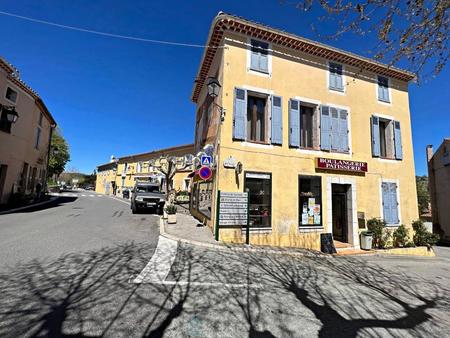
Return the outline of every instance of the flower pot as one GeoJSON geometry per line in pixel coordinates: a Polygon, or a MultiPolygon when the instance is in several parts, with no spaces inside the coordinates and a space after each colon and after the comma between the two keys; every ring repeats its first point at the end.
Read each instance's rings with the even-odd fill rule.
{"type": "Polygon", "coordinates": [[[170,214],[169,213],[167,222],[170,224],[176,224],[177,221],[176,214],[170,214]]]}

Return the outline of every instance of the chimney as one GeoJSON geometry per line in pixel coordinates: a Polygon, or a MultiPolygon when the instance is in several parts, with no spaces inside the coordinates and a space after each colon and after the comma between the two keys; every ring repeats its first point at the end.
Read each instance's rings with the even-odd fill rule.
{"type": "Polygon", "coordinates": [[[427,162],[430,162],[433,156],[433,145],[427,145],[426,150],[426,154],[427,162]]]}
{"type": "Polygon", "coordinates": [[[115,156],[113,155],[111,155],[110,159],[110,163],[116,162],[115,161],[115,156]]]}

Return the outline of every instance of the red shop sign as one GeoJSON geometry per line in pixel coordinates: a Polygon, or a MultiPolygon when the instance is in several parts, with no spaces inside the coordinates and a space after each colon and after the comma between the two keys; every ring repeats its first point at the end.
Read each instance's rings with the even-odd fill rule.
{"type": "Polygon", "coordinates": [[[326,158],[317,158],[317,168],[319,169],[334,170],[338,171],[363,172],[368,172],[368,166],[367,162],[362,162],[347,160],[334,159],[326,158]]]}

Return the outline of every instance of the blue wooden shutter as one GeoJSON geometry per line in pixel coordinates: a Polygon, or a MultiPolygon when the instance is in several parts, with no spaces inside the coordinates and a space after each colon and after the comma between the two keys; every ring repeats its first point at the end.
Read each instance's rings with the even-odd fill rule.
{"type": "Polygon", "coordinates": [[[259,44],[260,48],[259,53],[259,70],[264,72],[268,72],[268,44],[263,42],[260,42],[259,44]]]}
{"type": "Polygon", "coordinates": [[[399,222],[398,206],[397,193],[397,184],[395,183],[390,183],[390,187],[391,215],[391,224],[398,224],[399,222]]]}
{"type": "Polygon", "coordinates": [[[290,100],[289,115],[289,146],[294,147],[299,147],[300,145],[300,102],[296,100],[290,100]]]}
{"type": "Polygon", "coordinates": [[[329,82],[330,88],[334,89],[343,90],[343,79],[342,75],[343,71],[342,65],[333,63],[330,63],[329,68],[329,82]]]}
{"type": "Polygon", "coordinates": [[[247,118],[246,114],[247,110],[246,93],[245,89],[235,88],[234,106],[233,127],[233,138],[237,140],[246,140],[246,126],[247,118]]]}
{"type": "Polygon", "coordinates": [[[253,40],[251,40],[251,59],[250,68],[256,70],[260,69],[259,68],[259,53],[257,41],[253,40]]]}
{"type": "Polygon", "coordinates": [[[272,99],[272,112],[271,139],[272,144],[277,144],[281,145],[282,143],[282,98],[277,96],[273,96],[272,99]]]}
{"type": "Polygon", "coordinates": [[[340,110],[339,115],[339,132],[340,144],[341,146],[340,151],[345,152],[349,152],[348,127],[348,112],[345,110],[340,110]]]}
{"type": "Polygon", "coordinates": [[[389,102],[389,82],[388,78],[382,76],[378,76],[378,98],[383,101],[389,102]]]}
{"type": "Polygon", "coordinates": [[[390,184],[383,181],[382,186],[382,194],[383,214],[383,218],[387,224],[392,224],[392,220],[391,207],[390,188],[390,184]]]}
{"type": "Polygon", "coordinates": [[[321,106],[320,132],[321,142],[321,149],[330,151],[331,149],[331,127],[330,108],[327,106],[321,106]]]}
{"type": "Polygon", "coordinates": [[[336,88],[336,78],[335,73],[334,64],[330,63],[329,68],[329,87],[332,88],[336,88]]]}
{"type": "Polygon", "coordinates": [[[336,87],[334,87],[340,90],[343,90],[343,86],[342,69],[342,65],[338,64],[335,65],[335,69],[336,87]]]}
{"type": "Polygon", "coordinates": [[[337,109],[333,107],[330,107],[331,125],[331,150],[336,151],[340,151],[342,147],[341,142],[339,130],[339,113],[337,109]]]}
{"type": "Polygon", "coordinates": [[[401,131],[400,122],[398,121],[394,121],[394,131],[395,151],[395,158],[398,159],[402,159],[403,157],[402,148],[401,131]]]}
{"type": "Polygon", "coordinates": [[[379,123],[379,119],[376,115],[371,117],[372,146],[372,154],[375,158],[380,156],[380,142],[379,123]]]}

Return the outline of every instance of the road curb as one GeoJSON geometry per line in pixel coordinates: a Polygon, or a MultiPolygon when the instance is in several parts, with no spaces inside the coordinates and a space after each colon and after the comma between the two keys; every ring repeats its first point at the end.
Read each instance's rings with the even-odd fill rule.
{"type": "Polygon", "coordinates": [[[208,243],[185,239],[171,234],[168,234],[165,230],[165,223],[162,217],[160,217],[160,235],[164,237],[178,242],[211,249],[215,249],[224,251],[241,252],[263,253],[264,254],[283,255],[303,257],[323,256],[327,257],[331,255],[326,255],[320,252],[313,251],[309,252],[301,252],[289,251],[289,249],[285,249],[282,251],[269,249],[250,247],[252,246],[242,247],[236,247],[232,245],[222,244],[216,244],[208,243]]]}
{"type": "Polygon", "coordinates": [[[22,207],[17,208],[4,211],[0,212],[0,215],[8,214],[33,208],[41,206],[52,203],[53,202],[60,198],[60,196],[52,196],[49,200],[33,204],[22,207]]]}

